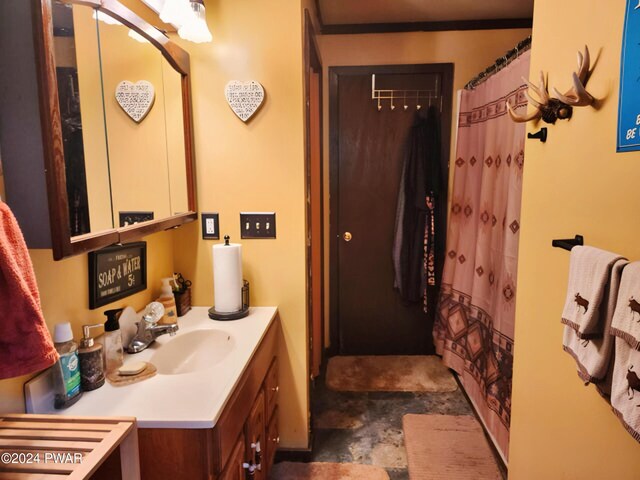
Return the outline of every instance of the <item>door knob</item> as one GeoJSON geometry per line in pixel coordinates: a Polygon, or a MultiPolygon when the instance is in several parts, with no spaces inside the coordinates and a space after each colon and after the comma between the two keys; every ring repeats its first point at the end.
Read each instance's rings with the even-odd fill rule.
{"type": "Polygon", "coordinates": [[[343,237],[344,241],[349,242],[352,240],[352,234],[349,232],[345,232],[343,235],[343,237]]]}

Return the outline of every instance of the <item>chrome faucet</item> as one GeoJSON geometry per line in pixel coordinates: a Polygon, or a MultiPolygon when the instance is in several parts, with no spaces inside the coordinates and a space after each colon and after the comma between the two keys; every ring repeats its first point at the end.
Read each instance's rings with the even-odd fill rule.
{"type": "Polygon", "coordinates": [[[178,324],[158,325],[157,323],[164,314],[164,306],[158,302],[153,302],[147,306],[141,321],[137,323],[138,327],[136,334],[127,347],[127,353],[138,353],[144,350],[155,341],[157,337],[167,333],[171,336],[174,336],[178,330],[178,324]]]}

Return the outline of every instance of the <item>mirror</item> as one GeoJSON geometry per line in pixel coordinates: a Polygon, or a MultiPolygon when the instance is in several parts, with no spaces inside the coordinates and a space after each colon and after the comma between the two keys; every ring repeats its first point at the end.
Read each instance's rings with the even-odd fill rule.
{"type": "Polygon", "coordinates": [[[53,151],[49,158],[54,184],[49,192],[52,232],[61,238],[53,242],[55,259],[109,245],[115,241],[128,241],[153,232],[176,226],[196,218],[192,151],[188,55],[159,31],[142,20],[115,0],[41,0],[44,46],[51,45],[52,54],[44,59],[49,83],[55,78],[55,97],[48,85],[40,85],[48,94],[47,100],[60,114],[49,108],[52,125],[52,136],[63,148],[53,151]],[[67,202],[51,201],[63,194],[67,202]],[[46,26],[49,14],[51,30],[46,26]],[[59,121],[59,136],[55,127],[59,121]],[[47,29],[53,36],[47,38],[47,29]]]}

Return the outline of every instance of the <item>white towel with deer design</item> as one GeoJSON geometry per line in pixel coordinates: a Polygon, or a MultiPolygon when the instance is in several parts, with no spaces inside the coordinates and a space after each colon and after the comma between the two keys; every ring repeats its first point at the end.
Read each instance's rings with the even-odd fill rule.
{"type": "Polygon", "coordinates": [[[604,320],[603,337],[592,339],[582,339],[571,326],[565,324],[563,339],[563,349],[573,357],[577,364],[577,374],[586,384],[591,383],[597,384],[602,394],[608,396],[611,391],[611,361],[613,352],[614,338],[610,333],[610,329],[616,306],[623,268],[628,264],[628,260],[620,259],[614,263],[609,277],[609,281],[605,287],[602,301],[600,307],[600,313],[604,320]]]}
{"type": "Polygon", "coordinates": [[[607,307],[604,301],[609,284],[611,272],[614,262],[625,258],[613,253],[589,246],[577,246],[572,248],[570,258],[568,289],[562,316],[562,323],[573,329],[576,333],[577,337],[583,340],[589,340],[602,338],[604,334],[607,307]]]}
{"type": "Polygon", "coordinates": [[[633,348],[622,338],[615,337],[615,354],[611,398],[611,404],[614,411],[626,429],[636,440],[640,442],[640,351],[633,348]]]}
{"type": "MultiPolygon", "coordinates": [[[[636,261],[629,264],[624,270],[622,277],[617,300],[617,305],[611,328],[611,333],[617,337],[624,339],[633,349],[640,350],[640,262],[636,261]]],[[[638,368],[640,372],[640,364],[638,368]]]]}

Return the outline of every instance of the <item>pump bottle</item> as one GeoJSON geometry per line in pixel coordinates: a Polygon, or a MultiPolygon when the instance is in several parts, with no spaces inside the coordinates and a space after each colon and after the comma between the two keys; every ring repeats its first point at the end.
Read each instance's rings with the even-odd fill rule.
{"type": "Polygon", "coordinates": [[[170,283],[174,279],[170,278],[164,278],[162,281],[162,287],[161,294],[157,301],[163,305],[165,309],[165,314],[159,322],[161,324],[176,324],[178,320],[177,310],[174,295],[170,283]]]}

